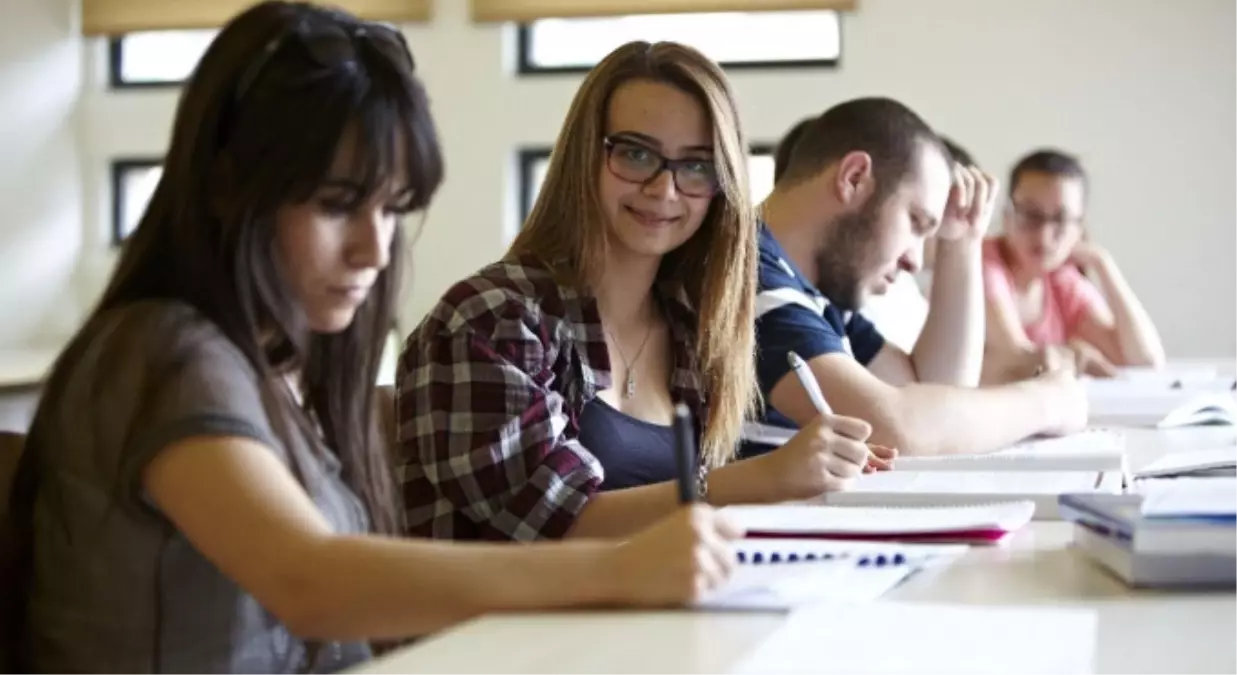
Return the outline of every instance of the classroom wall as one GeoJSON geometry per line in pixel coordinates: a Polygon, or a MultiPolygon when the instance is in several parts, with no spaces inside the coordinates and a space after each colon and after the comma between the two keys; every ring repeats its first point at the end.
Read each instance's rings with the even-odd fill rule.
{"type": "Polygon", "coordinates": [[[4,314],[0,324],[0,347],[42,342],[69,331],[80,313],[73,284],[82,235],[81,167],[74,112],[81,79],[81,40],[72,26],[73,0],[3,0],[0,4],[0,306],[4,314]]]}
{"type": "MultiPolygon", "coordinates": [[[[747,71],[732,74],[747,134],[752,141],[773,141],[796,119],[850,97],[882,93],[900,98],[969,148],[982,163],[1003,175],[1019,153],[1041,143],[1063,146],[1081,154],[1093,175],[1091,226],[1095,237],[1114,252],[1162,331],[1171,356],[1232,356],[1237,350],[1233,263],[1237,237],[1234,197],[1235,98],[1234,3],[1228,0],[863,0],[859,11],[844,18],[842,64],[837,70],[747,71]]],[[[170,91],[107,92],[104,87],[105,51],[100,40],[86,43],[77,145],[72,140],[73,41],[62,27],[65,0],[5,0],[4,11],[16,3],[18,22],[3,21],[0,38],[0,148],[16,142],[19,160],[0,167],[0,280],[0,295],[14,320],[0,327],[0,340],[53,339],[62,317],[96,297],[115,257],[105,249],[108,228],[107,161],[114,156],[160,155],[164,147],[177,94],[170,91]],[[68,279],[76,255],[75,304],[62,305],[54,283],[31,294],[16,285],[68,279]]],[[[552,143],[581,76],[516,77],[514,73],[515,32],[510,26],[473,26],[462,0],[438,0],[433,24],[409,28],[409,39],[433,100],[448,162],[447,180],[429,214],[414,253],[412,285],[401,312],[405,328],[413,326],[449,284],[501,254],[515,229],[517,147],[552,143]]]]}

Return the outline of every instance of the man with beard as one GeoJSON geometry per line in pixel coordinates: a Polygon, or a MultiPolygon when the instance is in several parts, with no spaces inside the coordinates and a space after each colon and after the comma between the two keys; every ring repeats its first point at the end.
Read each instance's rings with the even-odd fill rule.
{"type": "MultiPolygon", "coordinates": [[[[805,359],[830,408],[838,414],[866,419],[873,428],[868,442],[898,448],[903,455],[989,452],[1035,434],[1065,434],[1083,429],[1087,418],[1086,394],[1071,372],[1051,371],[1020,383],[977,389],[983,360],[985,323],[982,271],[982,240],[993,213],[997,190],[996,180],[978,169],[955,164],[939,138],[913,111],[890,99],[871,98],[848,101],[827,111],[806,126],[790,150],[786,171],[762,207],[759,295],[757,301],[758,376],[766,404],[765,425],[794,428],[819,415],[788,363],[789,352],[805,359]],[[891,344],[858,312],[867,297],[883,293],[900,273],[914,274],[922,265],[924,241],[935,234],[937,241],[930,309],[923,331],[910,354],[891,344]]],[[[748,441],[769,433],[754,424],[748,441]]],[[[745,455],[761,451],[749,441],[745,455]]]]}

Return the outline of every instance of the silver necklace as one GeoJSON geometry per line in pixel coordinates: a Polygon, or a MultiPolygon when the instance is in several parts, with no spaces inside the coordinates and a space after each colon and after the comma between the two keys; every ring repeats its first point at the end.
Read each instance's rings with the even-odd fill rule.
{"type": "Polygon", "coordinates": [[[633,359],[629,362],[623,352],[618,340],[614,336],[603,324],[603,329],[610,338],[619,354],[624,364],[627,375],[624,390],[623,397],[630,400],[635,394],[636,383],[634,367],[643,353],[651,334],[652,322],[649,322],[646,328],[646,333],[640,346],[633,359]]]}

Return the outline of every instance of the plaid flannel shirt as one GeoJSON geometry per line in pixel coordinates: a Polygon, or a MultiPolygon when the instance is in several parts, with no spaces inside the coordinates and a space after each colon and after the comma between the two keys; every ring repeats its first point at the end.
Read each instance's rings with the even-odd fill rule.
{"type": "MultiPolygon", "coordinates": [[[[578,442],[580,412],[597,393],[612,386],[609,357],[596,300],[558,283],[547,266],[532,258],[501,260],[451,288],[407,340],[398,365],[396,386],[399,436],[397,470],[410,535],[447,539],[504,539],[521,541],[563,537],[603,480],[603,466],[578,442]]],[[[695,314],[680,296],[655,291],[671,330],[674,371],[670,382],[672,399],[687,404],[702,429],[706,413],[702,382],[694,361],[695,314]]]]}

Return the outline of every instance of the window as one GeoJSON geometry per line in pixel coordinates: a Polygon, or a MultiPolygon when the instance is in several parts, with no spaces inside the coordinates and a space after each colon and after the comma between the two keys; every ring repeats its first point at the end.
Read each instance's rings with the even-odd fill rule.
{"type": "Polygon", "coordinates": [[[125,34],[112,40],[110,44],[110,85],[115,88],[161,86],[177,86],[187,80],[216,34],[216,30],[160,30],[125,34]]]}
{"type": "MultiPolygon", "coordinates": [[[[520,172],[520,185],[519,204],[520,223],[527,219],[545,178],[549,163],[550,149],[524,149],[519,154],[520,172]]],[[[773,147],[768,145],[753,145],[750,150],[748,164],[751,195],[754,204],[763,201],[772,190],[774,168],[773,147]]]]}
{"type": "Polygon", "coordinates": [[[727,68],[762,67],[836,66],[840,55],[841,31],[839,13],[832,10],[664,14],[592,18],[542,19],[521,25],[519,33],[519,69],[521,73],[583,72],[588,70],[621,44],[637,39],[651,41],[672,40],[691,45],[727,68]]]}
{"type": "Polygon", "coordinates": [[[112,244],[118,246],[136,229],[162,174],[163,168],[160,160],[144,159],[127,159],[114,162],[112,168],[113,228],[112,244]]]}

